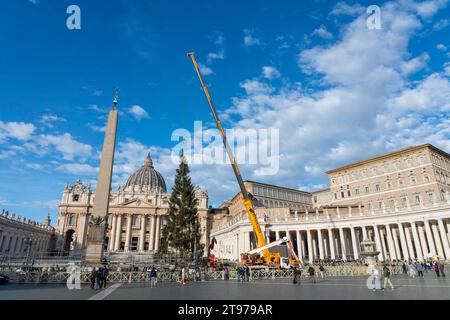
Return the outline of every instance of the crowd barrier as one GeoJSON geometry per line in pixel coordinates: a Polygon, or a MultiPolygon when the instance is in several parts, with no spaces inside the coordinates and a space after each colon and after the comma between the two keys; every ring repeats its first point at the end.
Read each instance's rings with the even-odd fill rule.
{"type": "MultiPolygon", "coordinates": [[[[90,272],[84,271],[76,273],[56,271],[39,271],[19,272],[11,271],[2,272],[10,277],[10,281],[16,283],[66,283],[71,276],[74,279],[79,277],[81,283],[90,283],[90,272]]],[[[230,270],[227,275],[222,271],[205,271],[197,272],[190,270],[184,274],[187,281],[213,281],[236,280],[238,275],[236,270],[230,270]]],[[[328,266],[325,270],[325,277],[350,277],[365,276],[369,275],[369,269],[365,266],[328,266]]],[[[146,282],[150,280],[148,272],[126,272],[110,271],[107,280],[110,283],[135,283],[146,282]]],[[[249,280],[253,281],[265,279],[292,279],[294,276],[294,270],[279,270],[251,269],[249,280]]],[[[158,282],[180,282],[182,275],[181,271],[164,271],[158,273],[158,282]]],[[[402,266],[391,266],[390,269],[393,275],[402,273],[402,266]]],[[[302,277],[307,279],[309,276],[307,270],[303,270],[302,277]]],[[[319,268],[315,266],[317,278],[319,275],[319,268]]]]}

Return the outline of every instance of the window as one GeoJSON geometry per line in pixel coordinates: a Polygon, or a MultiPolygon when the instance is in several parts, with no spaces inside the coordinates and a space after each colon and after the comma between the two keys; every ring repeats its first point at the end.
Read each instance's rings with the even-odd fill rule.
{"type": "Polygon", "coordinates": [[[72,197],[72,201],[74,202],[78,202],[80,198],[80,195],[76,194],[75,193],[72,197]]]}
{"type": "Polygon", "coordinates": [[[132,216],[132,226],[135,227],[139,227],[140,225],[140,217],[136,215],[132,216]]]}
{"type": "Polygon", "coordinates": [[[392,185],[389,181],[387,184],[387,188],[389,189],[393,186],[392,185]]]}
{"type": "Polygon", "coordinates": [[[365,188],[365,192],[368,193],[370,192],[369,186],[366,186],[365,188]]]}
{"type": "Polygon", "coordinates": [[[360,191],[359,192],[359,188],[356,188],[355,190],[355,194],[358,195],[359,195],[360,191]]]}
{"type": "Polygon", "coordinates": [[[430,193],[429,191],[428,196],[430,203],[434,203],[434,195],[431,191],[430,193]]]}
{"type": "Polygon", "coordinates": [[[396,161],[395,164],[395,166],[396,170],[400,170],[401,168],[401,166],[400,161],[396,161]]]}
{"type": "Polygon", "coordinates": [[[373,176],[377,175],[377,169],[378,168],[374,167],[372,169],[372,174],[373,176]]]}
{"type": "Polygon", "coordinates": [[[415,198],[415,204],[420,204],[421,203],[420,198],[420,196],[419,195],[415,195],[414,200],[415,198]]]}
{"type": "Polygon", "coordinates": [[[414,186],[416,184],[416,180],[413,176],[411,179],[411,182],[414,186]]]}
{"type": "Polygon", "coordinates": [[[389,172],[389,168],[388,165],[384,165],[384,172],[387,173],[389,172]]]}
{"type": "Polygon", "coordinates": [[[389,205],[391,209],[394,209],[395,207],[395,202],[392,198],[389,202],[389,205]]]}
{"type": "Polygon", "coordinates": [[[347,192],[348,197],[351,197],[351,193],[349,189],[347,192]]]}
{"type": "Polygon", "coordinates": [[[344,192],[341,192],[341,198],[343,199],[345,197],[344,192]]]}
{"type": "Polygon", "coordinates": [[[425,183],[429,183],[430,181],[430,179],[428,175],[425,175],[424,177],[424,181],[425,183]]]}
{"type": "Polygon", "coordinates": [[[378,203],[378,207],[379,209],[383,209],[383,201],[379,201],[378,203]]]}
{"type": "Polygon", "coordinates": [[[380,185],[378,184],[375,185],[375,189],[378,193],[380,190],[380,185]]]}
{"type": "Polygon", "coordinates": [[[413,166],[413,162],[412,159],[407,159],[406,162],[407,167],[410,168],[413,166]]]}
{"type": "Polygon", "coordinates": [[[368,211],[372,211],[372,204],[373,203],[369,202],[367,204],[368,211]]]}
{"type": "Polygon", "coordinates": [[[420,165],[422,165],[426,163],[426,160],[424,155],[419,155],[419,161],[420,165]]]}
{"type": "Polygon", "coordinates": [[[367,169],[363,169],[362,172],[363,177],[367,177],[367,169]]]}
{"type": "Polygon", "coordinates": [[[407,197],[403,197],[402,199],[402,203],[403,207],[407,207],[408,203],[408,201],[407,197]]]}
{"type": "Polygon", "coordinates": [[[68,225],[71,226],[75,226],[76,224],[76,216],[74,214],[70,214],[68,220],[68,225]]]}

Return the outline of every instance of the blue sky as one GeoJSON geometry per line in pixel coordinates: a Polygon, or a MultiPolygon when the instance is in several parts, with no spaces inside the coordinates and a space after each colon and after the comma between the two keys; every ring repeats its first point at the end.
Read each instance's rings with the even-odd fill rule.
{"type": "MultiPolygon", "coordinates": [[[[116,85],[121,89],[119,107],[120,113],[114,184],[121,184],[139,165],[148,150],[154,155],[156,169],[162,173],[170,187],[176,166],[170,161],[171,135],[176,128],[193,129],[195,119],[211,125],[211,116],[186,53],[193,50],[201,62],[217,108],[224,118],[226,128],[278,128],[280,132],[280,172],[273,176],[260,176],[255,165],[242,166],[243,177],[311,191],[328,185],[325,170],[356,160],[401,147],[429,142],[449,152],[450,68],[450,48],[449,3],[443,0],[415,2],[405,1],[378,2],[382,15],[382,30],[367,30],[365,8],[373,2],[283,1],[104,1],[18,0],[5,3],[0,12],[0,87],[0,207],[41,221],[48,211],[56,218],[56,205],[65,184],[72,184],[79,178],[89,183],[95,183],[107,111],[110,107],[116,85]],[[76,3],[81,9],[81,30],[67,30],[66,25],[66,7],[76,3]]],[[[221,165],[193,165],[192,181],[208,190],[211,204],[218,205],[239,190],[228,166],[221,165]]]]}

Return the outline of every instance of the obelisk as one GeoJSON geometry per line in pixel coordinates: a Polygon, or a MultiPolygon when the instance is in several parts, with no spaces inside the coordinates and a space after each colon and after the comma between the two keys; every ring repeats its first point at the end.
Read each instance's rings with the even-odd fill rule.
{"type": "Polygon", "coordinates": [[[117,89],[113,103],[113,109],[109,112],[102,151],[100,166],[98,176],[93,208],[89,224],[87,237],[86,262],[93,264],[101,264],[103,257],[105,234],[107,226],[106,221],[108,214],[111,185],[116,139],[118,119],[117,102],[118,104],[118,91],[117,89]]]}

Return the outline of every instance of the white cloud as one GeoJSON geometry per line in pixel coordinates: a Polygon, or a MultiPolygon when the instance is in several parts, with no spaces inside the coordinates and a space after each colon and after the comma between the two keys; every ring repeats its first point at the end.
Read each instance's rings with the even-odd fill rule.
{"type": "Polygon", "coordinates": [[[201,63],[199,63],[199,67],[200,71],[201,72],[203,76],[207,76],[213,74],[213,70],[209,67],[201,63]]]}
{"type": "Polygon", "coordinates": [[[0,121],[0,144],[8,139],[15,139],[23,141],[30,139],[34,132],[36,128],[33,124],[29,123],[19,122],[6,122],[0,121]]]}
{"type": "Polygon", "coordinates": [[[439,50],[443,51],[447,51],[447,48],[444,44],[440,43],[436,45],[436,48],[439,50]]]}
{"type": "Polygon", "coordinates": [[[50,152],[56,151],[60,153],[65,160],[74,160],[76,157],[80,159],[84,159],[89,158],[92,154],[93,148],[89,145],[76,141],[69,133],[65,133],[61,135],[56,135],[46,134],[40,135],[34,138],[35,145],[31,144],[27,145],[27,146],[31,151],[35,151],[36,153],[47,154],[50,152]]]}
{"type": "Polygon", "coordinates": [[[322,38],[324,39],[328,39],[328,40],[333,38],[333,35],[328,31],[324,25],[319,26],[321,27],[315,29],[312,33],[313,36],[317,36],[322,38]]]}
{"type": "Polygon", "coordinates": [[[262,69],[262,74],[264,78],[271,79],[279,78],[281,75],[281,74],[275,67],[269,66],[264,66],[262,69]]]}
{"type": "Polygon", "coordinates": [[[261,40],[253,36],[252,31],[248,29],[244,30],[244,45],[248,47],[262,45],[262,44],[261,40]]]}
{"type": "Polygon", "coordinates": [[[102,126],[100,126],[90,123],[87,124],[87,125],[91,130],[95,132],[99,132],[101,133],[105,132],[106,128],[106,125],[102,126]]]}
{"type": "Polygon", "coordinates": [[[28,0],[29,2],[35,5],[39,5],[40,4],[40,0],[28,0]]]}
{"type": "Polygon", "coordinates": [[[355,16],[363,14],[365,11],[365,7],[364,7],[359,4],[354,4],[350,5],[344,2],[338,2],[334,7],[330,14],[333,15],[337,16],[342,15],[355,16]]]}
{"type": "Polygon", "coordinates": [[[50,114],[45,114],[47,115],[43,115],[39,118],[38,122],[42,123],[45,127],[46,126],[50,128],[53,128],[55,122],[64,122],[68,121],[64,118],[60,117],[56,115],[50,114]]]}
{"type": "Polygon", "coordinates": [[[58,171],[75,175],[86,176],[96,175],[99,169],[91,166],[92,165],[75,163],[70,163],[68,164],[61,165],[56,168],[57,172],[58,171]]]}
{"type": "Polygon", "coordinates": [[[146,118],[149,118],[149,115],[146,110],[141,107],[138,105],[132,105],[128,110],[129,112],[135,119],[139,121],[146,118]]]}
{"type": "Polygon", "coordinates": [[[224,60],[225,58],[225,53],[223,49],[217,52],[212,52],[207,55],[207,59],[210,64],[213,60],[224,60]]]}

